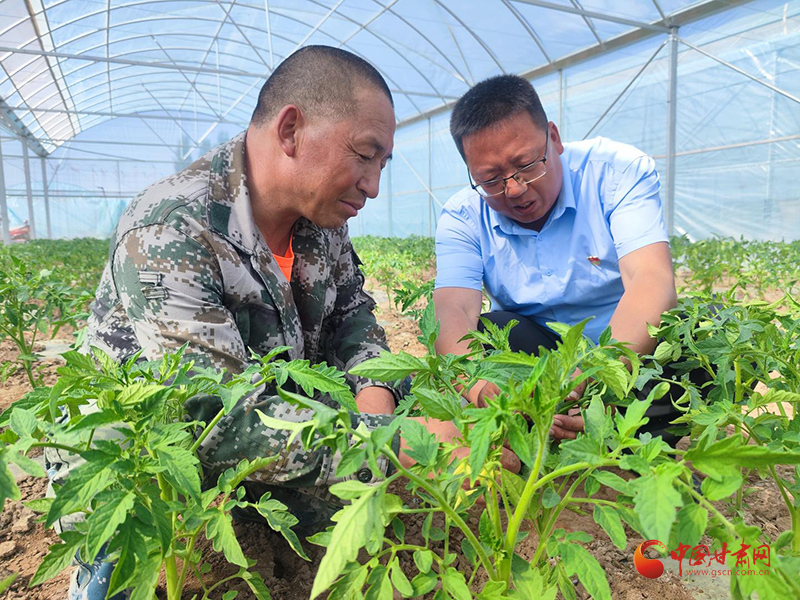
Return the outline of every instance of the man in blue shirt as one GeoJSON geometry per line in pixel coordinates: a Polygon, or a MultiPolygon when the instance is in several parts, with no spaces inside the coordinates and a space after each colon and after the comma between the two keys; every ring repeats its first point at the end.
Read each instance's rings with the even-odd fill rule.
{"type": "MultiPolygon", "coordinates": [[[[502,326],[513,318],[521,323],[512,332],[512,348],[534,353],[541,345],[552,349],[558,336],[545,325],[553,320],[573,324],[592,316],[585,333],[596,341],[605,327],[610,325],[613,337],[641,354],[653,352],[656,340],[647,333],[647,323],[658,324],[662,313],[677,304],[671,258],[659,197],[660,184],[652,159],[633,147],[601,138],[570,144],[562,143],[556,124],[548,121],[533,86],[522,77],[505,75],[486,80],[473,87],[457,102],[451,117],[451,132],[469,171],[472,186],[453,196],[443,209],[436,235],[437,275],[434,303],[442,327],[436,349],[442,353],[466,353],[468,344],[459,341],[467,331],[477,328],[482,309],[482,285],[492,300],[492,312],[483,315],[502,326]]],[[[558,415],[551,432],[555,438],[574,438],[584,425],[579,415],[558,415]]],[[[498,390],[492,383],[480,382],[466,394],[469,400],[479,405],[498,390]]],[[[578,388],[575,399],[584,392],[578,388]]]]}

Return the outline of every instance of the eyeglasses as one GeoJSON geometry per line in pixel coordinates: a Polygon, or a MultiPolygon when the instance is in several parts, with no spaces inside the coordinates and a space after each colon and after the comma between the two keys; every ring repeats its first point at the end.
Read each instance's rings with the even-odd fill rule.
{"type": "MultiPolygon", "coordinates": [[[[482,197],[491,197],[498,196],[505,193],[508,180],[514,179],[520,185],[526,186],[543,177],[546,173],[547,150],[549,146],[549,135],[546,139],[546,145],[543,157],[521,167],[511,175],[507,177],[500,177],[487,181],[470,184],[473,190],[477,191],[482,197]]],[[[471,174],[470,181],[472,181],[471,174]]]]}

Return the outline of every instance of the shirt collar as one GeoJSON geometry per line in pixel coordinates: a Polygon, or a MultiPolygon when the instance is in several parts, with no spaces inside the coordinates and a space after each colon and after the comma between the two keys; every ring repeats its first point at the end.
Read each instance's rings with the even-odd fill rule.
{"type": "Polygon", "coordinates": [[[550,227],[552,223],[562,217],[567,209],[575,210],[576,204],[568,162],[563,153],[559,157],[562,168],[562,187],[553,209],[553,210],[540,232],[524,227],[517,222],[491,209],[481,200],[484,206],[488,210],[493,228],[499,230],[508,235],[528,235],[537,236],[550,227]]]}

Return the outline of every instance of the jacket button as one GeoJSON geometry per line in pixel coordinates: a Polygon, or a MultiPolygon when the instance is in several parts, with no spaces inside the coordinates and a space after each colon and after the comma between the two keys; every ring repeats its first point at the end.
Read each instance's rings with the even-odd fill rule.
{"type": "Polygon", "coordinates": [[[362,468],[357,472],[356,476],[359,481],[363,483],[369,483],[372,479],[372,474],[370,470],[366,468],[362,468]]]}

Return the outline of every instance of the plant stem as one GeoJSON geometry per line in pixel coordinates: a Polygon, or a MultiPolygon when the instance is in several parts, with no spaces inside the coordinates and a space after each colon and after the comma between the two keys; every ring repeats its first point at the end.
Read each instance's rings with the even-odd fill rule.
{"type": "MultiPolygon", "coordinates": [[[[178,574],[176,558],[171,545],[164,555],[164,563],[166,579],[167,595],[168,600],[180,600],[180,594],[181,590],[177,588],[179,578],[178,574]]],[[[172,487],[162,473],[157,473],[157,480],[162,500],[168,502],[172,500],[172,487]]],[[[175,513],[171,514],[171,530],[174,535],[175,529],[175,513]]]]}
{"type": "Polygon", "coordinates": [[[44,448],[51,448],[71,453],[71,454],[80,455],[84,450],[75,447],[57,443],[49,442],[38,442],[31,445],[29,448],[39,447],[44,448]]]}
{"type": "Polygon", "coordinates": [[[190,535],[186,547],[186,553],[179,578],[176,586],[177,590],[182,590],[184,585],[187,572],[190,566],[194,566],[190,559],[196,540],[196,538],[203,526],[190,535]]]}
{"type": "Polygon", "coordinates": [[[702,505],[719,519],[728,531],[736,537],[739,537],[733,524],[710,502],[703,496],[695,491],[692,486],[679,479],[676,481],[682,486],[702,505]]]}
{"type": "Polygon", "coordinates": [[[526,483],[517,505],[509,523],[504,548],[506,555],[501,564],[500,571],[501,580],[508,584],[511,570],[511,566],[517,534],[524,518],[539,482],[539,476],[546,440],[540,434],[535,462],[529,478],[526,483]]]}
{"type": "Polygon", "coordinates": [[[191,453],[195,454],[202,443],[205,439],[210,433],[213,428],[221,419],[224,415],[224,409],[221,409],[215,416],[204,429],[200,436],[197,439],[190,449],[191,453]]]}
{"type": "MultiPolygon", "coordinates": [[[[426,479],[422,478],[405,468],[395,453],[385,447],[380,450],[394,465],[397,471],[426,491],[438,504],[443,512],[451,518],[453,522],[464,534],[477,553],[484,568],[492,579],[496,578],[496,572],[490,560],[483,547],[470,528],[450,505],[437,489],[430,485],[426,479]]],[[[368,437],[347,426],[348,434],[358,438],[366,442],[368,437]]]]}

